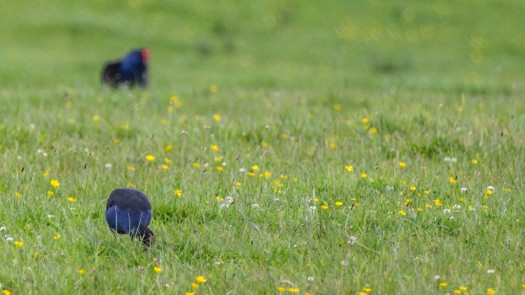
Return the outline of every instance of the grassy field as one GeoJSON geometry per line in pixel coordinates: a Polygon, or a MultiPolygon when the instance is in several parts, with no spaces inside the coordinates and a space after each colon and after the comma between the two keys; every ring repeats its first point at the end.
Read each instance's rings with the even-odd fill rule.
{"type": "Polygon", "coordinates": [[[525,294],[525,179],[525,54],[525,3],[514,1],[407,1],[403,4],[386,1],[164,1],[142,0],[116,1],[0,1],[3,13],[0,23],[2,65],[0,69],[0,289],[4,295],[21,294],[525,294]],[[116,187],[134,187],[148,194],[153,207],[152,229],[158,240],[148,252],[127,236],[113,237],[104,220],[105,198],[116,187]],[[99,75],[104,61],[121,56],[133,47],[147,47],[152,51],[150,88],[109,90],[100,86],[99,75]]]}

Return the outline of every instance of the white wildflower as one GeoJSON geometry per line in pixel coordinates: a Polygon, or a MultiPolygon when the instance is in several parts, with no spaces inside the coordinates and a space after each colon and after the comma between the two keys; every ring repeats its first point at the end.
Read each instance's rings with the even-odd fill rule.
{"type": "Polygon", "coordinates": [[[445,157],[444,160],[446,162],[456,163],[457,162],[457,158],[453,157],[445,157]]]}

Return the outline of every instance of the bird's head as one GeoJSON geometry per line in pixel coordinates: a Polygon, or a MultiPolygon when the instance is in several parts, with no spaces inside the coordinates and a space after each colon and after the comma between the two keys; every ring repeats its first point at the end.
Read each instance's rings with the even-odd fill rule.
{"type": "Polygon", "coordinates": [[[147,227],[142,225],[140,225],[138,232],[138,237],[144,245],[145,247],[149,247],[155,241],[155,237],[153,232],[147,227]]]}
{"type": "Polygon", "coordinates": [[[149,62],[150,52],[148,49],[142,49],[141,54],[143,63],[146,64],[150,63],[149,62]]]}

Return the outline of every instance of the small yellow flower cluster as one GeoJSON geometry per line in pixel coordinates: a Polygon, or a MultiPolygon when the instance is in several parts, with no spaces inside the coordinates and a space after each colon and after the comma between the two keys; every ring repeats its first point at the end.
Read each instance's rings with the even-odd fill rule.
{"type": "MultiPolygon", "coordinates": [[[[201,285],[206,283],[207,281],[207,279],[203,276],[200,275],[195,277],[195,281],[191,283],[192,288],[194,289],[198,289],[202,286],[201,285]]],[[[189,291],[184,294],[188,295],[194,295],[195,293],[195,291],[189,291]]]]}
{"type": "Polygon", "coordinates": [[[287,291],[287,292],[292,293],[299,293],[300,291],[300,289],[299,288],[291,287],[287,288],[283,287],[277,287],[277,291],[281,293],[283,293],[287,291]]]}
{"type": "Polygon", "coordinates": [[[378,131],[377,127],[370,127],[369,123],[369,119],[366,117],[365,117],[361,119],[361,123],[363,124],[363,129],[368,132],[370,133],[368,134],[374,134],[378,133],[378,131]]]}
{"type": "Polygon", "coordinates": [[[358,295],[366,295],[371,293],[372,292],[372,288],[367,286],[368,287],[363,288],[362,290],[358,292],[358,295]]]}
{"type": "Polygon", "coordinates": [[[466,286],[461,285],[456,289],[454,290],[454,294],[465,294],[468,289],[466,286]]]}
{"type": "MultiPolygon", "coordinates": [[[[257,165],[253,165],[247,173],[247,176],[252,177],[256,176],[257,175],[256,172],[260,171],[260,167],[257,165]]],[[[272,176],[272,173],[268,171],[264,171],[263,173],[259,173],[259,178],[263,178],[268,179],[272,176]]]]}

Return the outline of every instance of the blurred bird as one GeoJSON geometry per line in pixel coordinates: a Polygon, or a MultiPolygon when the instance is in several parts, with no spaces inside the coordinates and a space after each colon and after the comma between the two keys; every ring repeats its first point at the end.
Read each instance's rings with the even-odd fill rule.
{"type": "Polygon", "coordinates": [[[127,85],[131,87],[137,85],[143,88],[147,87],[148,77],[148,63],[150,54],[148,49],[135,49],[131,51],[124,57],[120,60],[107,62],[104,66],[102,74],[102,83],[111,87],[115,88],[121,85],[127,85]]]}
{"type": "Polygon", "coordinates": [[[131,238],[138,237],[147,248],[154,240],[154,234],[148,227],[152,218],[151,204],[145,194],[137,190],[128,188],[120,188],[114,190],[109,196],[106,207],[105,217],[109,227],[114,232],[121,234],[130,234],[131,238]]]}

